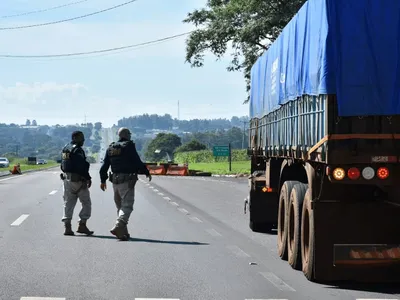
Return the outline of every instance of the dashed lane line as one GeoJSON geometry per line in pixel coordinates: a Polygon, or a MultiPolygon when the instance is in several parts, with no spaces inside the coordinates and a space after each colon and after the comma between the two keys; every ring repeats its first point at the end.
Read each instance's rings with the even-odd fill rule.
{"type": "Polygon", "coordinates": [[[191,220],[198,223],[203,223],[203,221],[196,217],[190,217],[191,220]]]}
{"type": "Polygon", "coordinates": [[[214,229],[207,229],[206,231],[211,235],[215,237],[219,236],[223,236],[221,234],[214,229]]]}
{"type": "Polygon", "coordinates": [[[57,193],[59,191],[56,190],[54,190],[50,192],[49,195],[53,195],[57,193]]]}
{"type": "Polygon", "coordinates": [[[49,297],[21,297],[20,300],[66,300],[66,298],[49,297]]]}
{"type": "Polygon", "coordinates": [[[260,274],[271,283],[280,290],[283,291],[290,291],[295,292],[296,290],[290,286],[281,279],[271,272],[261,272],[260,274]]]}
{"type": "Polygon", "coordinates": [[[182,208],[178,208],[179,211],[185,214],[189,214],[189,213],[186,209],[182,208]]]}
{"type": "Polygon", "coordinates": [[[22,214],[21,216],[14,221],[11,225],[12,226],[18,226],[22,224],[29,216],[29,214],[22,214]]]}
{"type": "Polygon", "coordinates": [[[233,245],[228,246],[226,247],[237,256],[240,257],[249,257],[251,256],[237,246],[233,245]]]}

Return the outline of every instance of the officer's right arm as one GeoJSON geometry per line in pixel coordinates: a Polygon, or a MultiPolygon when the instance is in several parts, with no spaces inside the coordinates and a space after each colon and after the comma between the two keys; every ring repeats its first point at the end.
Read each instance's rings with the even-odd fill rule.
{"type": "Polygon", "coordinates": [[[106,151],[105,157],[104,157],[102,166],[101,167],[99,172],[100,174],[101,183],[106,183],[107,178],[108,180],[108,176],[107,172],[110,166],[110,159],[108,155],[108,151],[106,151]]]}

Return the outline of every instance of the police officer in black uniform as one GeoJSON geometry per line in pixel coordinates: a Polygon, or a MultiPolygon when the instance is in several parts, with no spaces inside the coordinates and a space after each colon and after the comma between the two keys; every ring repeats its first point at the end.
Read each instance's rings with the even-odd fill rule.
{"type": "Polygon", "coordinates": [[[130,236],[127,229],[127,225],[131,214],[133,210],[133,206],[135,201],[135,188],[138,178],[138,174],[145,174],[151,182],[151,176],[147,168],[141,160],[136,150],[135,144],[131,139],[131,134],[128,128],[121,127],[118,132],[119,139],[118,142],[111,143],[106,152],[100,171],[101,184],[100,188],[104,191],[107,189],[106,180],[109,178],[113,185],[114,195],[114,199],[117,209],[118,217],[115,225],[110,232],[121,240],[128,240],[130,236]],[[108,176],[107,172],[110,166],[111,166],[112,175],[108,176]]]}
{"type": "Polygon", "coordinates": [[[86,158],[84,150],[82,148],[85,140],[83,132],[79,131],[74,131],[72,134],[72,141],[63,147],[62,154],[61,170],[64,171],[60,176],[64,184],[64,214],[62,220],[65,225],[65,230],[64,235],[74,235],[71,226],[71,222],[78,197],[82,205],[82,208],[79,214],[80,219],[77,232],[88,235],[92,235],[94,232],[89,230],[86,225],[87,220],[91,217],[91,199],[89,189],[92,183],[89,171],[90,165],[86,158]]]}

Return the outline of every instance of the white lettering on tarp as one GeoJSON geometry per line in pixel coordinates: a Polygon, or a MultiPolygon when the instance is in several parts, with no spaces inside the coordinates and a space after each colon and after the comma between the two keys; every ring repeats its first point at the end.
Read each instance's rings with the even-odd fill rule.
{"type": "Polygon", "coordinates": [[[279,58],[277,58],[273,63],[271,69],[271,95],[275,95],[277,93],[276,89],[277,83],[277,72],[279,64],[279,58]]]}

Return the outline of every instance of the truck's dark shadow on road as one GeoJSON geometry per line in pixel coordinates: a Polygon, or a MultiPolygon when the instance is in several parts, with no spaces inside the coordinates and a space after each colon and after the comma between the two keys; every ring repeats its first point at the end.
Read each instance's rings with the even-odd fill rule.
{"type": "Polygon", "coordinates": [[[369,292],[388,294],[400,294],[400,283],[368,283],[346,282],[331,282],[329,283],[324,283],[325,285],[329,285],[325,288],[332,289],[338,289],[369,292]]]}
{"type": "MultiPolygon", "coordinates": [[[[129,242],[133,242],[152,243],[167,244],[186,245],[195,245],[199,246],[204,245],[209,245],[208,243],[194,242],[184,241],[180,241],[160,240],[150,239],[136,238],[132,237],[127,241],[129,242]]],[[[114,240],[118,241],[118,240],[115,236],[97,235],[88,236],[82,235],[77,235],[77,236],[89,238],[111,239],[114,240]]]]}

